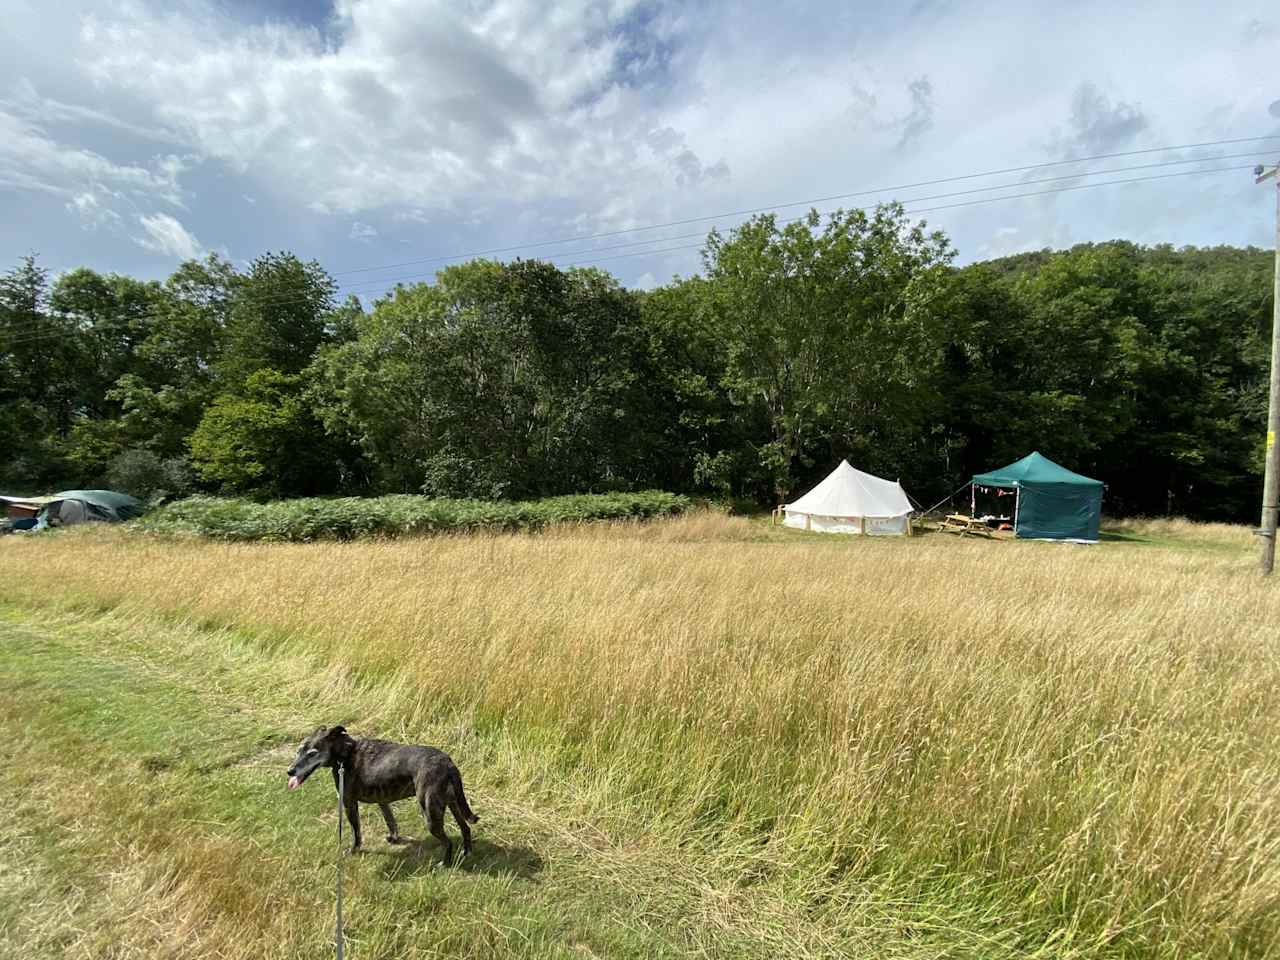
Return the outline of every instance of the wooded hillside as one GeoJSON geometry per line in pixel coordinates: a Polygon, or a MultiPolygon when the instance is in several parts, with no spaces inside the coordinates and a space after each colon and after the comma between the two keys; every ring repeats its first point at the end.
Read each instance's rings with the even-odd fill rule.
{"type": "Polygon", "coordinates": [[[337,284],[321,265],[284,253],[264,254],[241,271],[219,256],[184,263],[163,283],[80,269],[52,278],[33,255],[0,277],[0,488],[10,493],[103,485],[145,496],[208,491],[259,496],[410,493],[503,499],[648,488],[775,502],[825,474],[840,458],[901,482],[921,502],[940,498],[975,472],[1004,464],[1034,450],[1107,483],[1105,509],[1112,514],[1165,514],[1251,522],[1259,499],[1272,293],[1272,253],[1256,249],[1143,247],[1122,241],[1031,253],[957,268],[948,239],[890,206],[783,224],[766,215],[706,241],[702,274],[638,293],[599,269],[561,269],[541,261],[475,261],[441,270],[435,283],[402,287],[367,310],[353,298],[337,302],[337,284]]]}

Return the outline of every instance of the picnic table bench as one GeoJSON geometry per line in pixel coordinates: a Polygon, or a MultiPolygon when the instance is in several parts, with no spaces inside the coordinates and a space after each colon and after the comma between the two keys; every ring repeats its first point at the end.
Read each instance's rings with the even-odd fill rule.
{"type": "Polygon", "coordinates": [[[945,516],[940,525],[940,530],[957,533],[961,536],[968,534],[974,534],[986,537],[990,537],[992,533],[985,520],[961,514],[950,514],[945,516]]]}

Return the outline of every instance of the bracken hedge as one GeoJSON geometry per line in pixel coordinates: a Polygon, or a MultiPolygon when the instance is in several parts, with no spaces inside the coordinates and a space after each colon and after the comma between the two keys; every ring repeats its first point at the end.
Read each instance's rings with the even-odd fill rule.
{"type": "Polygon", "coordinates": [[[640,519],[679,514],[692,506],[688,498],[658,490],[633,493],[584,494],[516,502],[440,499],[411,495],[392,495],[375,498],[296,499],[264,503],[232,498],[194,497],[162,506],[134,523],[133,527],[158,534],[193,535],[227,541],[299,542],[494,530],[501,531],[536,530],[551,524],[626,519],[640,519]]]}

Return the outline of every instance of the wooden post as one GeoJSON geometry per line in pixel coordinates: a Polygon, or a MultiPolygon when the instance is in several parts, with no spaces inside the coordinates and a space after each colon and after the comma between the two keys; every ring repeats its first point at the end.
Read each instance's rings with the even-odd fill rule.
{"type": "MultiPolygon", "coordinates": [[[[1260,165],[1254,169],[1257,184],[1272,178],[1276,179],[1276,251],[1274,257],[1274,286],[1267,431],[1264,450],[1264,481],[1260,527],[1258,531],[1262,541],[1260,564],[1261,572],[1264,576],[1270,575],[1273,569],[1278,525],[1280,525],[1280,447],[1277,443],[1277,435],[1280,431],[1280,163],[1267,171],[1260,165]]],[[[1273,115],[1280,116],[1280,107],[1273,103],[1270,109],[1273,115]]]]}
{"type": "Polygon", "coordinates": [[[866,516],[859,517],[860,525],[860,534],[866,536],[866,516]]]}

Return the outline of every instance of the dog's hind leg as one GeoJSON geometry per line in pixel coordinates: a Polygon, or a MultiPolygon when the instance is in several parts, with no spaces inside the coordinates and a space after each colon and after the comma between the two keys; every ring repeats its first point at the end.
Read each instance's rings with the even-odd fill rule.
{"type": "Polygon", "coordinates": [[[419,805],[430,832],[444,847],[445,851],[444,862],[452,865],[452,843],[443,827],[443,817],[445,804],[444,799],[439,792],[432,791],[429,795],[419,793],[419,805]]]}
{"type": "Polygon", "coordinates": [[[463,845],[463,857],[471,854],[472,848],[471,831],[468,823],[468,819],[457,797],[451,796],[448,801],[448,805],[461,830],[463,845]]]}
{"type": "Polygon", "coordinates": [[[388,829],[387,842],[391,844],[399,844],[404,842],[404,838],[400,836],[392,807],[388,804],[382,803],[379,808],[388,829]]]}

